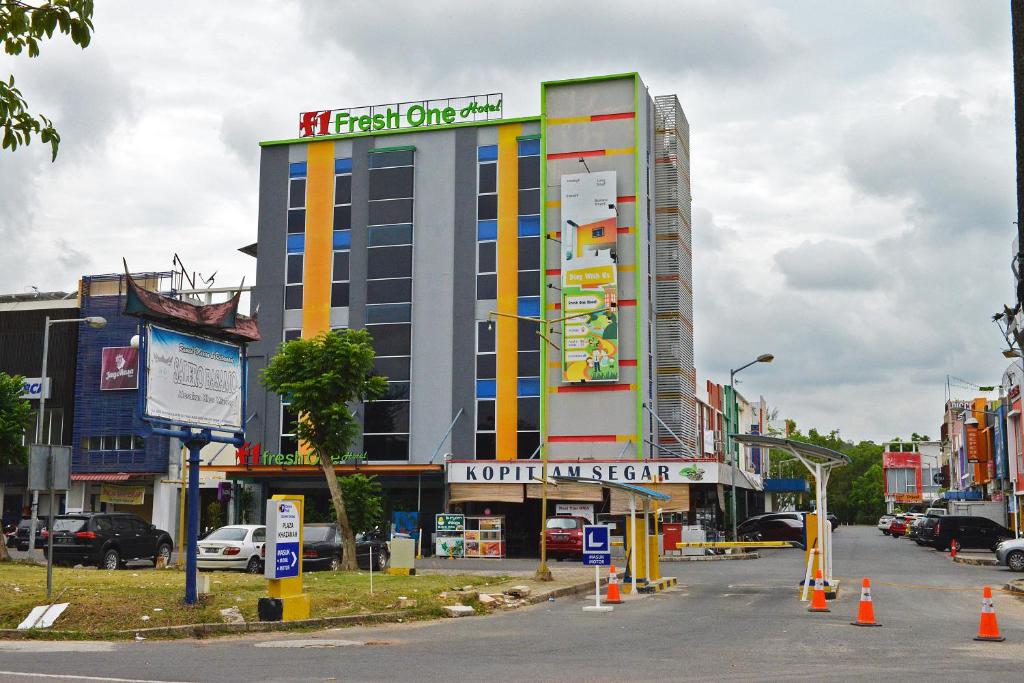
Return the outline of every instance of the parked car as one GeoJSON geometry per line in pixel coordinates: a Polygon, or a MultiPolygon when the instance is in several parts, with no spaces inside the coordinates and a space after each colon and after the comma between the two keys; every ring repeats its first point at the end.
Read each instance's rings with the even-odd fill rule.
{"type": "Polygon", "coordinates": [[[890,533],[889,529],[894,518],[894,515],[889,514],[885,514],[880,517],[877,523],[877,528],[885,535],[889,535],[890,533]]]}
{"type": "Polygon", "coordinates": [[[548,558],[561,560],[567,558],[582,559],[583,549],[583,527],[591,523],[585,517],[565,515],[561,515],[546,519],[544,539],[548,558]]]}
{"type": "Polygon", "coordinates": [[[742,541],[789,541],[802,548],[804,544],[805,535],[803,519],[798,520],[787,517],[779,518],[763,518],[755,520],[742,534],[737,527],[737,534],[742,541]]]}
{"type": "Polygon", "coordinates": [[[939,519],[935,527],[931,546],[941,551],[949,550],[952,543],[958,548],[968,548],[994,550],[1000,542],[1014,537],[1014,533],[1005,527],[985,517],[957,516],[951,516],[947,515],[939,519]]]}
{"type": "Polygon", "coordinates": [[[197,565],[199,569],[215,570],[220,569],[241,569],[253,574],[263,573],[264,560],[262,555],[266,536],[266,528],[262,525],[230,525],[215,530],[198,543],[197,565]]]}
{"type": "Polygon", "coordinates": [[[917,544],[923,546],[930,546],[934,538],[934,534],[935,528],[940,520],[940,516],[933,516],[929,515],[923,519],[917,528],[917,532],[914,539],[917,544]]]}
{"type": "MultiPolygon", "coordinates": [[[[17,544],[17,549],[24,552],[29,550],[29,536],[31,521],[30,519],[22,519],[18,525],[16,534],[17,544]]],[[[47,543],[47,537],[49,522],[49,517],[39,516],[37,522],[35,544],[35,549],[40,549],[45,547],[47,543]]]]}
{"type": "MultiPolygon", "coordinates": [[[[310,571],[327,569],[336,570],[340,568],[343,552],[341,533],[335,523],[315,523],[305,525],[303,529],[303,571],[310,571]]],[[[369,533],[356,535],[356,559],[358,568],[369,570],[371,565],[370,560],[372,547],[373,565],[374,571],[384,571],[387,567],[390,555],[387,544],[379,530],[369,533]]]]}
{"type": "Polygon", "coordinates": [[[922,529],[928,517],[924,516],[920,516],[912,519],[908,525],[907,534],[906,534],[908,538],[916,542],[919,540],[922,529]]]}
{"type": "Polygon", "coordinates": [[[1024,538],[1016,538],[1003,541],[997,545],[995,552],[997,561],[1001,565],[1006,566],[1012,571],[1019,572],[1024,570],[1024,538]]]}
{"type": "Polygon", "coordinates": [[[124,568],[126,562],[134,560],[149,560],[156,563],[159,557],[169,563],[173,545],[171,535],[131,513],[110,513],[80,513],[55,517],[53,529],[53,560],[55,564],[71,565],[76,564],[91,565],[110,570],[124,568]]]}
{"type": "Polygon", "coordinates": [[[910,525],[915,518],[912,513],[903,513],[895,516],[890,526],[890,535],[896,538],[901,538],[906,536],[910,525]]]}

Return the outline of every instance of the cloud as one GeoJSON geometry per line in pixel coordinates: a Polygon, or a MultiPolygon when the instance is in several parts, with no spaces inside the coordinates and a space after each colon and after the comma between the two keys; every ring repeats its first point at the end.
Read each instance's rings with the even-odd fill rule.
{"type": "Polygon", "coordinates": [[[853,245],[830,240],[818,242],[805,242],[797,247],[784,249],[775,254],[774,258],[777,269],[782,272],[789,287],[799,290],[872,290],[880,285],[882,273],[873,259],[866,251],[853,245]]]}

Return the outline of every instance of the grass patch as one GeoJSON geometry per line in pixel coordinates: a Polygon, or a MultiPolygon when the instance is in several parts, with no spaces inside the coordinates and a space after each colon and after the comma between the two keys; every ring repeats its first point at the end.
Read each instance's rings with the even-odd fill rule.
{"type": "MultiPolygon", "coordinates": [[[[233,572],[209,572],[211,593],[193,607],[183,605],[184,573],[176,570],[134,569],[114,571],[54,568],[54,598],[71,604],[53,626],[53,630],[79,632],[84,637],[119,630],[222,622],[221,609],[237,607],[247,621],[257,621],[257,599],[267,596],[267,581],[260,576],[233,572]]],[[[506,578],[469,575],[445,576],[397,576],[375,573],[373,579],[374,593],[369,594],[369,572],[313,572],[304,574],[305,589],[311,600],[311,618],[317,618],[397,611],[399,595],[418,601],[411,618],[428,618],[439,616],[444,605],[460,604],[459,596],[450,595],[453,588],[490,586],[498,592],[497,584],[507,584],[506,578]]],[[[2,563],[0,569],[0,628],[16,628],[34,606],[45,604],[46,567],[15,563],[2,563]]]]}

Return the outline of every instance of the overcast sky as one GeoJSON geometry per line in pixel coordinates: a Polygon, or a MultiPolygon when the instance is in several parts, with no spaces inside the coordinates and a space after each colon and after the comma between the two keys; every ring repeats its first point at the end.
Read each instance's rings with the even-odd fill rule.
{"type": "Polygon", "coordinates": [[[133,269],[168,269],[176,251],[191,270],[217,274],[217,285],[254,280],[256,262],[235,249],[256,239],[259,140],[295,137],[299,111],[502,91],[508,117],[539,113],[539,81],[637,70],[655,95],[677,93],[691,125],[697,376],[727,382],[729,369],[769,351],[777,361],[745,370],[740,392],[763,396],[802,427],[839,428],[844,438],[881,440],[915,431],[937,437],[947,373],[981,384],[997,384],[1004,366],[999,332],[988,318],[1013,296],[1009,267],[1015,216],[1012,74],[1008,2],[644,2],[386,3],[179,2],[159,4],[105,0],[96,7],[94,43],[84,52],[62,39],[45,44],[40,59],[0,57],[0,74],[14,73],[33,110],[52,116],[64,139],[55,165],[42,145],[0,155],[0,292],[74,288],[77,274],[116,272],[124,255],[133,269]]]}

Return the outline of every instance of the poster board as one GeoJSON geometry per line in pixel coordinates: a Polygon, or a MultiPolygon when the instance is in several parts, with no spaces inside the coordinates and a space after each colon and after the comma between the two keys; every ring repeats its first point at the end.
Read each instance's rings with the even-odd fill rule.
{"type": "Polygon", "coordinates": [[[465,557],[465,541],[466,517],[461,514],[438,514],[435,518],[435,555],[439,557],[460,558],[465,557]]]}
{"type": "Polygon", "coordinates": [[[504,533],[504,516],[466,517],[465,544],[465,557],[472,558],[501,559],[506,555],[506,547],[504,533]]]}

